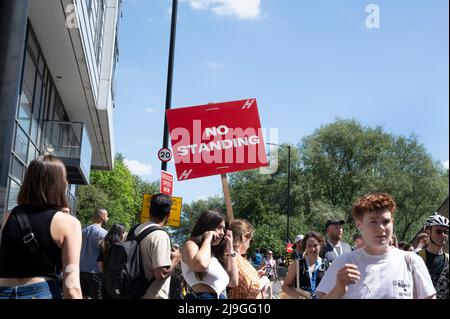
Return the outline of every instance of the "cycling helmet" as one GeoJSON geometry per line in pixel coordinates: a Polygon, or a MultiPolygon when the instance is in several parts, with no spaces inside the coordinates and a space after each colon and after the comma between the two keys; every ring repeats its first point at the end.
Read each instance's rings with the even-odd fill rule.
{"type": "Polygon", "coordinates": [[[434,215],[429,216],[425,222],[424,227],[425,228],[433,226],[443,226],[448,228],[449,226],[449,219],[446,217],[441,215],[436,212],[434,215]]]}

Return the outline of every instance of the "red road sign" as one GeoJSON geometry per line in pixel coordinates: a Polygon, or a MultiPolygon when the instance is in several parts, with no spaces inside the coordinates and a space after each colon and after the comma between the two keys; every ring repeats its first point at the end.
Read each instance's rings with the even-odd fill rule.
{"type": "Polygon", "coordinates": [[[173,175],[163,170],[161,172],[160,189],[160,193],[172,196],[173,190],[173,175]]]}
{"type": "Polygon", "coordinates": [[[158,152],[158,159],[163,162],[169,162],[172,158],[172,153],[170,149],[166,148],[161,148],[158,152]]]}
{"type": "Polygon", "coordinates": [[[292,253],[293,251],[293,244],[291,243],[287,243],[286,246],[286,252],[288,253],[292,253]]]}
{"type": "Polygon", "coordinates": [[[265,149],[264,140],[258,112],[256,99],[243,100],[173,109],[166,111],[178,181],[257,168],[268,165],[265,149]]]}

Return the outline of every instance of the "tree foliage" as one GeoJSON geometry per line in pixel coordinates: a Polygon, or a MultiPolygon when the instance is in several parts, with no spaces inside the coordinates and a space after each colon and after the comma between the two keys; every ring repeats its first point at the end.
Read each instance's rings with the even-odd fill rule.
{"type": "MultiPolygon", "coordinates": [[[[303,138],[296,146],[290,144],[291,174],[291,210],[289,214],[288,195],[288,168],[289,148],[285,144],[278,148],[278,169],[273,175],[261,175],[258,170],[246,171],[230,174],[230,189],[235,218],[244,218],[255,226],[254,242],[249,253],[258,247],[264,250],[271,249],[277,254],[285,253],[286,238],[292,239],[298,234],[313,230],[323,233],[326,219],[341,218],[347,221],[343,237],[348,242],[356,231],[351,214],[352,203],[360,196],[373,192],[389,192],[397,202],[397,210],[394,217],[396,233],[399,240],[411,240],[420,229],[426,217],[437,209],[448,195],[448,171],[439,163],[434,161],[416,136],[396,136],[386,132],[380,127],[364,127],[355,120],[338,120],[333,123],[320,127],[311,135],[303,138]],[[286,229],[289,215],[289,235],[286,229]]],[[[79,187],[78,216],[84,225],[90,223],[92,212],[97,207],[104,207],[109,210],[111,222],[122,222],[128,227],[138,221],[144,193],[158,193],[159,182],[147,182],[132,174],[124,163],[123,158],[119,153],[116,157],[115,168],[112,172],[95,171],[91,172],[91,185],[79,187]]],[[[223,197],[212,197],[205,200],[199,200],[183,205],[181,227],[169,230],[175,243],[181,244],[187,239],[200,213],[212,209],[227,213],[223,197]]]]}
{"type": "Polygon", "coordinates": [[[124,162],[124,157],[120,154],[116,154],[114,169],[111,171],[92,171],[90,177],[91,184],[86,186],[79,187],[77,216],[84,226],[92,222],[92,214],[96,207],[103,207],[108,210],[109,216],[109,225],[116,223],[121,223],[125,225],[128,230],[132,225],[138,222],[142,205],[143,193],[157,193],[160,185],[156,182],[148,183],[137,176],[133,175],[124,162]]]}
{"type": "MultiPolygon", "coordinates": [[[[448,170],[444,170],[441,165],[433,160],[416,136],[397,136],[384,132],[381,127],[372,128],[363,126],[355,120],[337,120],[318,129],[313,134],[302,139],[296,147],[291,147],[291,212],[289,237],[290,241],[297,234],[312,230],[324,233],[324,224],[328,218],[341,218],[347,221],[344,237],[348,242],[356,231],[351,214],[351,206],[358,197],[371,192],[389,192],[394,198],[398,206],[395,218],[395,228],[399,240],[411,240],[422,226],[424,219],[438,207],[448,195],[448,170]]],[[[279,169],[274,175],[260,175],[257,170],[231,174],[230,186],[236,218],[247,218],[256,227],[255,242],[252,248],[259,247],[264,249],[270,247],[274,250],[283,249],[286,239],[288,205],[287,178],[288,148],[279,147],[279,169]]]]}

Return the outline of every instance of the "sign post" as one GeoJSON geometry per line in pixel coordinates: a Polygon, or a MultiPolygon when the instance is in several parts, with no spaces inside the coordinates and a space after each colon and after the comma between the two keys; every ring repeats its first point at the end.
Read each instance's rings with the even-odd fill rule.
{"type": "Polygon", "coordinates": [[[229,190],[228,183],[227,174],[221,174],[221,177],[224,195],[225,200],[226,204],[227,212],[227,218],[229,223],[230,223],[234,220],[234,216],[231,202],[231,198],[229,190]]]}

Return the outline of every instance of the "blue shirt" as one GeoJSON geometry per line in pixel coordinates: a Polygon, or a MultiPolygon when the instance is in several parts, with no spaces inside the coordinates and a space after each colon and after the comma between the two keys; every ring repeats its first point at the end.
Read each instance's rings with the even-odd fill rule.
{"type": "Polygon", "coordinates": [[[260,266],[262,262],[262,254],[260,253],[256,253],[255,256],[254,260],[254,264],[257,266],[260,266]]]}
{"type": "Polygon", "coordinates": [[[99,246],[100,241],[107,235],[107,231],[97,224],[93,224],[86,227],[82,229],[82,245],[80,259],[80,271],[83,272],[98,273],[99,271],[97,263],[97,259],[100,251],[99,246]]]}

